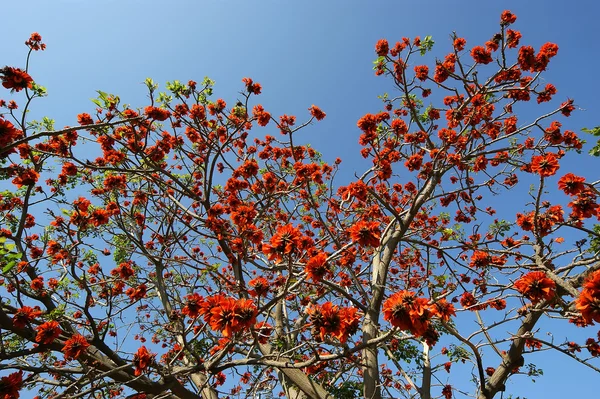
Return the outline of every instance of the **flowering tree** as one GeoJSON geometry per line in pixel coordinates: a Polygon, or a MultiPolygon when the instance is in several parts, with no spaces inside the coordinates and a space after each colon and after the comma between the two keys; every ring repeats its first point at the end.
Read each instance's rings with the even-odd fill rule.
{"type": "MultiPolygon", "coordinates": [[[[15,399],[25,389],[35,390],[40,398],[116,397],[202,399],[264,397],[273,394],[295,399],[433,397],[470,396],[489,399],[504,391],[507,379],[542,373],[531,361],[531,352],[550,349],[599,372],[600,337],[593,324],[600,321],[600,232],[593,220],[599,216],[597,183],[559,168],[568,157],[581,156],[582,141],[558,121],[575,110],[572,99],[550,107],[557,88],[540,80],[558,46],[549,42],[537,50],[520,44],[521,34],[510,28],[517,18],[507,11],[502,14],[499,31],[485,45],[468,48],[465,39],[453,36],[453,50],[431,68],[418,62],[433,48],[431,37],[377,42],[376,74],[387,76],[399,96],[383,96],[383,112],[364,115],[358,122],[362,156],[372,161],[372,167],[346,186],[336,186],[334,179],[342,160],[327,164],[313,148],[298,143],[296,133],[326,115],[314,105],[305,124],[286,114],[276,118],[251,99],[262,92],[260,85],[245,77],[243,99],[234,106],[213,97],[213,81],[167,83],[167,93],[159,93],[153,81],[146,80],[150,101],[144,109],[125,108],[117,96],[99,92],[94,115],[80,113],[77,127],[55,129],[51,120],[30,121],[27,110],[46,92],[23,68],[6,67],[0,71],[3,87],[15,93],[15,100],[0,101],[0,155],[5,189],[0,193],[0,280],[1,399],[15,399]],[[526,108],[540,110],[533,118],[518,118],[516,112],[532,99],[540,105],[526,108]],[[525,205],[494,208],[499,194],[525,205]],[[575,338],[545,334],[558,326],[575,338]],[[274,135],[260,136],[261,126],[274,135]]],[[[31,53],[46,48],[37,32],[26,43],[31,53]]]]}

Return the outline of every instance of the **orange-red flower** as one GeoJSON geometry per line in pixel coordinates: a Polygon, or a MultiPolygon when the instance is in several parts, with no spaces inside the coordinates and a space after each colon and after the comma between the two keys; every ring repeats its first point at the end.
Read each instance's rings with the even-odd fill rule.
{"type": "Polygon", "coordinates": [[[170,114],[168,110],[156,107],[148,106],[144,109],[145,113],[145,114],[148,118],[153,119],[159,121],[164,121],[169,118],[170,114]]]}
{"type": "Polygon", "coordinates": [[[290,224],[279,227],[271,239],[270,244],[263,244],[262,249],[270,261],[274,259],[279,262],[283,259],[283,255],[288,255],[299,250],[301,245],[302,233],[296,228],[290,224]]]}
{"type": "Polygon", "coordinates": [[[588,277],[583,285],[583,290],[582,292],[575,302],[577,310],[581,312],[583,320],[590,325],[593,321],[600,322],[600,270],[597,270],[588,277]]]}
{"type": "Polygon", "coordinates": [[[414,66],[415,76],[416,78],[422,81],[423,81],[427,80],[428,76],[429,70],[428,66],[424,65],[414,66]]]}
{"type": "Polygon", "coordinates": [[[33,80],[31,76],[26,72],[18,68],[10,67],[5,67],[0,70],[0,79],[2,80],[2,84],[5,88],[10,89],[18,92],[25,88],[29,88],[29,89],[33,87],[33,80]]]}
{"type": "Polygon", "coordinates": [[[542,300],[549,300],[553,298],[555,294],[556,285],[554,281],[547,277],[545,273],[541,271],[534,271],[523,276],[514,283],[515,288],[522,294],[533,302],[534,304],[542,300]]]}
{"type": "Polygon", "coordinates": [[[41,310],[37,307],[33,308],[28,306],[24,306],[17,310],[14,315],[12,320],[15,327],[20,328],[24,328],[36,318],[42,314],[41,310]]]}
{"type": "Polygon", "coordinates": [[[201,314],[202,304],[205,298],[196,293],[186,296],[186,303],[181,312],[183,314],[193,319],[197,318],[201,314]]]}
{"type": "Polygon", "coordinates": [[[251,299],[240,299],[238,300],[220,295],[215,296],[206,298],[200,309],[200,314],[204,316],[204,320],[208,323],[213,330],[222,332],[223,336],[228,338],[241,331],[250,329],[256,322],[256,318],[258,310],[251,299]]]}
{"type": "Polygon", "coordinates": [[[265,295],[269,292],[270,288],[269,286],[269,282],[266,278],[262,277],[258,277],[248,281],[248,285],[254,289],[247,291],[252,296],[261,297],[265,295]]]}
{"type": "Polygon", "coordinates": [[[359,317],[358,310],[352,307],[346,308],[340,308],[330,302],[323,303],[325,304],[311,306],[308,310],[311,319],[312,333],[320,341],[324,340],[327,335],[338,339],[341,343],[345,343],[348,337],[356,332],[359,322],[359,317]]]}
{"type": "Polygon", "coordinates": [[[329,267],[327,263],[327,254],[323,252],[319,252],[319,253],[308,260],[305,266],[305,270],[308,276],[313,282],[317,283],[321,281],[326,275],[330,273],[329,267]]]}
{"type": "Polygon", "coordinates": [[[22,388],[23,384],[23,371],[19,371],[10,374],[6,376],[0,378],[0,399],[18,399],[20,395],[19,392],[22,388]]]}
{"type": "Polygon", "coordinates": [[[40,325],[36,328],[37,332],[36,336],[35,341],[41,344],[50,344],[60,335],[61,331],[58,321],[49,321],[40,325]]]}
{"type": "Polygon", "coordinates": [[[390,322],[393,326],[403,330],[407,330],[417,336],[423,336],[427,331],[430,325],[430,320],[434,313],[430,311],[428,303],[429,302],[426,298],[418,297],[412,292],[408,291],[400,291],[389,297],[383,304],[384,319],[390,322]]]}
{"type": "Polygon", "coordinates": [[[135,368],[134,373],[135,376],[140,376],[148,367],[154,359],[155,355],[149,352],[145,346],[141,346],[135,354],[133,358],[133,364],[135,368]]]}
{"type": "Polygon", "coordinates": [[[27,186],[35,184],[37,182],[40,175],[36,170],[29,168],[30,169],[25,169],[19,172],[17,176],[11,182],[16,185],[18,189],[23,186],[27,186]]]}
{"type": "Polygon", "coordinates": [[[76,334],[71,337],[70,339],[65,342],[63,349],[65,360],[73,360],[79,358],[86,350],[90,345],[86,339],[82,335],[76,334]]]}
{"type": "Polygon", "coordinates": [[[376,247],[379,245],[380,237],[379,222],[375,222],[359,221],[347,230],[352,240],[359,243],[360,245],[368,247],[376,247]]]}
{"type": "Polygon", "coordinates": [[[326,114],[318,107],[314,105],[312,105],[309,109],[310,112],[313,117],[319,121],[325,118],[326,116],[326,114]]]}
{"type": "Polygon", "coordinates": [[[568,173],[560,178],[558,182],[558,187],[562,190],[567,194],[572,195],[576,195],[583,191],[585,187],[584,183],[586,178],[577,176],[572,173],[568,173]]]}
{"type": "Polygon", "coordinates": [[[487,64],[492,63],[493,59],[489,50],[481,46],[477,46],[472,49],[471,54],[472,57],[476,63],[487,64]]]}
{"type": "Polygon", "coordinates": [[[552,153],[547,154],[538,156],[532,156],[531,171],[538,174],[543,177],[553,176],[559,168],[558,159],[556,155],[552,153]]]}

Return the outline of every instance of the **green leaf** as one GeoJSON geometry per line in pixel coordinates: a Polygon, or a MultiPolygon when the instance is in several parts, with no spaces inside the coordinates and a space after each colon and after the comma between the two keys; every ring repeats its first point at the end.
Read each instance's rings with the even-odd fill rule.
{"type": "Polygon", "coordinates": [[[424,55],[433,48],[433,46],[435,43],[433,39],[432,40],[432,36],[428,35],[421,41],[420,50],[420,55],[424,55]]]}
{"type": "Polygon", "coordinates": [[[14,260],[9,262],[3,267],[2,271],[3,273],[7,273],[11,271],[17,263],[17,262],[18,261],[14,260]]]}

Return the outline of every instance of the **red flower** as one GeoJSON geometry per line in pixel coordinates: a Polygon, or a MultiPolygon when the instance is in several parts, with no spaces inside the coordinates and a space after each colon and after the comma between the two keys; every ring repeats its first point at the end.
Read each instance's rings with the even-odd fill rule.
{"type": "Polygon", "coordinates": [[[134,373],[135,376],[140,376],[148,367],[154,359],[155,355],[149,352],[145,346],[141,346],[136,353],[133,358],[133,364],[135,368],[134,373]]]}
{"type": "Polygon", "coordinates": [[[271,239],[270,244],[263,244],[262,249],[270,261],[274,259],[279,262],[283,259],[283,255],[288,255],[300,249],[302,234],[299,230],[292,225],[288,224],[289,225],[282,226],[278,228],[276,234],[271,239]]]}
{"type": "Polygon", "coordinates": [[[193,294],[186,296],[186,303],[183,309],[182,309],[181,313],[189,317],[194,319],[198,317],[201,313],[201,308],[204,298],[197,293],[193,293],[193,294]]]}
{"type": "Polygon", "coordinates": [[[450,385],[445,385],[442,390],[442,395],[443,395],[445,399],[451,399],[453,395],[452,392],[452,386],[450,385]]]}
{"type": "Polygon", "coordinates": [[[94,122],[91,116],[87,113],[82,113],[77,116],[78,120],[78,123],[83,126],[86,125],[90,125],[94,123],[94,122]]]}
{"type": "Polygon", "coordinates": [[[222,332],[224,337],[231,337],[236,333],[249,328],[256,322],[257,309],[251,300],[247,299],[236,300],[232,298],[228,298],[220,296],[213,298],[207,298],[207,302],[210,302],[210,309],[204,305],[202,309],[202,313],[213,330],[222,332]]]}
{"type": "Polygon", "coordinates": [[[254,330],[256,331],[258,338],[259,343],[260,343],[264,344],[268,342],[268,339],[272,333],[273,329],[271,325],[265,322],[259,322],[254,326],[254,330]]]}
{"type": "Polygon", "coordinates": [[[25,169],[20,171],[16,177],[11,182],[17,186],[17,188],[21,188],[23,186],[27,186],[35,184],[38,180],[39,176],[39,173],[33,169],[25,169]]]}
{"type": "Polygon", "coordinates": [[[377,42],[376,47],[376,52],[378,56],[385,56],[388,54],[389,50],[389,46],[387,40],[383,39],[381,39],[377,42]]]}
{"type": "Polygon", "coordinates": [[[523,276],[514,283],[514,287],[522,294],[529,299],[535,304],[541,300],[549,300],[553,298],[555,293],[556,285],[553,280],[547,277],[545,273],[541,271],[534,271],[523,276]]]}
{"type": "Polygon", "coordinates": [[[600,269],[590,274],[583,285],[583,291],[575,303],[577,310],[581,312],[583,320],[588,324],[590,324],[595,321],[600,323],[600,269]]]}
{"type": "Polygon", "coordinates": [[[144,284],[140,284],[140,285],[134,288],[132,287],[126,290],[126,294],[131,298],[129,299],[133,302],[137,301],[146,297],[147,291],[147,286],[144,284]]]}
{"type": "Polygon", "coordinates": [[[61,330],[57,321],[48,321],[38,326],[36,329],[38,332],[36,336],[35,341],[41,344],[50,344],[61,334],[61,330]]]}
{"type": "Polygon", "coordinates": [[[429,68],[425,65],[419,65],[421,66],[416,66],[414,67],[415,75],[416,78],[422,81],[426,80],[428,76],[429,68]]]}
{"type": "Polygon", "coordinates": [[[132,267],[132,263],[130,261],[128,262],[123,262],[119,264],[116,268],[111,271],[111,275],[116,276],[117,276],[122,280],[126,280],[133,276],[135,272],[132,267]]]}
{"type": "Polygon", "coordinates": [[[305,270],[308,276],[313,282],[317,283],[321,281],[323,277],[330,273],[329,267],[327,263],[327,254],[323,252],[319,252],[319,253],[308,260],[305,266],[305,270]]]}
{"type": "Polygon", "coordinates": [[[507,25],[511,24],[515,22],[517,18],[513,13],[508,10],[506,10],[502,12],[501,17],[501,24],[503,25],[507,25]]]}
{"type": "Polygon", "coordinates": [[[342,343],[346,342],[347,338],[357,330],[359,319],[357,308],[340,308],[330,302],[327,302],[322,305],[315,305],[309,308],[308,312],[311,318],[312,330],[312,334],[320,341],[324,340],[326,336],[331,336],[337,339],[342,343]]]}
{"type": "Polygon", "coordinates": [[[580,312],[583,319],[587,324],[590,324],[594,321],[600,323],[600,291],[593,292],[593,291],[584,289],[580,295],[575,302],[576,308],[580,312]]]}
{"type": "Polygon", "coordinates": [[[261,89],[262,89],[261,85],[257,83],[254,83],[252,79],[246,77],[241,80],[245,83],[247,91],[251,94],[258,95],[261,93],[261,89]]]}
{"type": "Polygon", "coordinates": [[[407,291],[400,291],[389,297],[383,304],[384,319],[390,322],[393,326],[403,330],[407,330],[417,336],[421,336],[428,331],[430,319],[433,315],[430,311],[428,305],[428,300],[420,297],[416,297],[414,293],[407,291]]]}
{"type": "Polygon", "coordinates": [[[26,72],[18,68],[8,67],[8,66],[0,70],[0,78],[4,87],[12,91],[16,91],[18,92],[26,88],[32,88],[33,84],[33,80],[31,76],[26,72]]]}
{"type": "Polygon", "coordinates": [[[519,31],[515,31],[509,28],[506,32],[506,37],[507,47],[510,48],[515,48],[517,47],[522,36],[522,35],[519,31]]]}
{"type": "Polygon", "coordinates": [[[253,107],[253,115],[257,120],[258,125],[263,127],[267,125],[270,121],[271,117],[270,113],[266,112],[260,104],[253,107]]]}
{"type": "MultiPolygon", "coordinates": [[[[14,127],[12,123],[0,117],[0,148],[4,148],[22,136],[22,132],[14,127]]],[[[9,153],[4,151],[0,150],[0,157],[4,157],[9,153]]]]}
{"type": "Polygon", "coordinates": [[[74,360],[83,354],[90,345],[87,341],[82,335],[77,334],[72,336],[69,340],[66,341],[62,351],[64,354],[65,360],[74,360]]]}
{"type": "Polygon", "coordinates": [[[471,54],[472,57],[476,63],[487,64],[491,63],[493,60],[492,55],[491,57],[491,52],[485,48],[481,46],[477,46],[472,49],[471,54]]]}
{"type": "Polygon", "coordinates": [[[40,34],[36,32],[33,32],[30,37],[25,43],[29,48],[35,51],[44,50],[45,50],[46,46],[46,44],[42,43],[42,38],[40,34]]]}
{"type": "Polygon", "coordinates": [[[464,48],[466,44],[466,39],[462,38],[456,38],[453,43],[453,45],[456,51],[458,52],[464,50],[464,48]]]}
{"type": "Polygon", "coordinates": [[[585,182],[585,178],[577,176],[572,173],[568,173],[559,179],[558,184],[559,189],[563,190],[566,194],[571,195],[576,195],[583,191],[585,187],[584,182],[585,182]]]}
{"type": "Polygon", "coordinates": [[[310,112],[312,116],[316,118],[319,121],[325,118],[326,116],[326,114],[318,107],[314,105],[312,105],[309,109],[310,112]]]}
{"type": "Polygon", "coordinates": [[[481,251],[475,251],[471,258],[471,260],[470,267],[481,268],[487,267],[491,262],[491,257],[487,252],[481,251]]]}
{"type": "Polygon", "coordinates": [[[159,121],[164,121],[169,118],[170,114],[171,113],[167,110],[161,108],[149,106],[148,105],[145,109],[145,114],[148,118],[153,119],[159,121]]]}
{"type": "Polygon", "coordinates": [[[532,156],[531,171],[538,174],[543,177],[548,177],[554,175],[559,168],[558,159],[556,155],[552,153],[547,154],[538,156],[532,156]]]}
{"type": "Polygon", "coordinates": [[[19,392],[22,388],[23,384],[23,371],[18,371],[20,372],[15,372],[8,375],[0,378],[0,399],[18,399],[20,395],[19,392]]]}
{"type": "Polygon", "coordinates": [[[261,297],[266,295],[270,290],[269,284],[268,280],[263,277],[259,277],[249,280],[248,285],[254,289],[247,292],[252,296],[261,297]]]}
{"type": "Polygon", "coordinates": [[[13,324],[16,328],[24,328],[36,318],[40,316],[42,313],[39,307],[33,308],[28,306],[24,306],[17,310],[14,315],[12,320],[13,324]]]}
{"type": "Polygon", "coordinates": [[[373,222],[359,221],[347,230],[352,240],[359,243],[361,246],[370,247],[375,247],[379,246],[380,237],[379,222],[373,222]]]}

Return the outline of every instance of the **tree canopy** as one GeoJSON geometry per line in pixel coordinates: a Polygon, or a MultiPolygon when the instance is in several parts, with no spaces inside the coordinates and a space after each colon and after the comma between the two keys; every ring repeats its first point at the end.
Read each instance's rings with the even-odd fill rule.
{"type": "Polygon", "coordinates": [[[522,44],[522,33],[512,28],[517,16],[506,10],[492,39],[472,47],[455,33],[451,50],[429,67],[421,57],[435,50],[432,37],[402,38],[393,44],[384,39],[376,43],[375,73],[389,80],[391,94],[382,95],[382,109],[357,120],[358,151],[373,165],[360,173],[339,158],[329,164],[319,152],[303,141],[300,132],[327,117],[325,111],[312,104],[304,116],[273,115],[255,100],[264,88],[250,78],[244,78],[239,101],[216,98],[212,80],[166,83],[166,91],[147,78],[148,103],[138,107],[122,104],[118,95],[98,91],[94,111],[77,114],[77,126],[56,129],[52,119],[30,120],[30,111],[47,92],[28,72],[32,55],[46,48],[38,32],[30,36],[25,67],[7,66],[0,70],[2,85],[14,98],[0,101],[0,153],[2,188],[0,195],[0,399],[15,399],[30,389],[40,398],[253,398],[275,396],[298,399],[499,397],[510,378],[537,378],[549,364],[535,364],[533,352],[550,351],[599,372],[600,334],[594,323],[600,322],[600,213],[598,184],[561,167],[566,159],[587,157],[582,139],[562,125],[575,108],[573,99],[554,99],[558,89],[542,77],[559,46],[548,42],[538,49],[522,44]],[[338,184],[335,177],[343,170],[358,175],[348,183],[338,184]]]}

